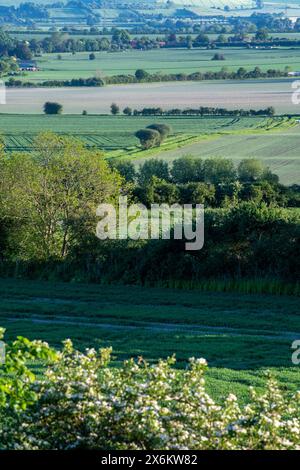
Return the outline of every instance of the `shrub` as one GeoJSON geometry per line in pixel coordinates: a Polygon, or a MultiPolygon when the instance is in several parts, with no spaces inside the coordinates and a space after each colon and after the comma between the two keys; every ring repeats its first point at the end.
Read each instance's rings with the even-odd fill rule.
{"type": "MultiPolygon", "coordinates": [[[[65,341],[63,350],[53,364],[48,367],[42,379],[35,382],[35,403],[18,412],[18,425],[4,418],[0,423],[0,448],[35,450],[69,450],[73,449],[130,450],[255,450],[300,450],[300,392],[290,396],[283,395],[274,379],[269,377],[265,391],[261,396],[251,389],[251,401],[244,407],[239,406],[236,395],[231,394],[218,405],[207,393],[205,387],[205,373],[207,366],[205,359],[190,359],[187,369],[182,371],[174,369],[175,359],[161,360],[158,364],[150,365],[142,359],[126,361],[120,368],[109,367],[111,349],[98,351],[92,349],[82,353],[74,350],[71,341],[65,341]]],[[[28,385],[29,391],[34,387],[28,385]]]]}
{"type": "Polygon", "coordinates": [[[141,81],[147,79],[149,75],[145,70],[139,69],[135,72],[135,76],[137,80],[141,81]]]}

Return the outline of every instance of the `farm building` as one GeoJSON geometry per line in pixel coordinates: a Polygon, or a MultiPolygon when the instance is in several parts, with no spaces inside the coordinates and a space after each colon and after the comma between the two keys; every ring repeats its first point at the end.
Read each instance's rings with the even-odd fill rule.
{"type": "Polygon", "coordinates": [[[30,71],[35,72],[33,71],[38,71],[39,69],[36,62],[34,61],[19,61],[18,64],[21,71],[30,71]]]}

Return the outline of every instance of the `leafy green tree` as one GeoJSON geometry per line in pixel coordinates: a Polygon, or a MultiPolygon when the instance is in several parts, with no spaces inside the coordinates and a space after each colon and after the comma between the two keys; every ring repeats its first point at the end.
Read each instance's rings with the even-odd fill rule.
{"type": "Polygon", "coordinates": [[[269,35],[267,29],[263,28],[261,28],[256,32],[255,39],[258,41],[266,41],[268,39],[269,35]]]}
{"type": "Polygon", "coordinates": [[[173,184],[163,179],[160,179],[155,176],[153,176],[149,184],[149,186],[151,189],[152,200],[148,201],[152,204],[154,203],[159,204],[167,204],[171,205],[179,202],[180,196],[179,188],[173,184]]]}
{"type": "Polygon", "coordinates": [[[179,184],[183,184],[191,182],[199,182],[204,181],[204,174],[203,161],[199,158],[195,158],[191,156],[182,157],[174,160],[171,170],[172,180],[175,183],[179,184]]]}
{"type": "Polygon", "coordinates": [[[128,107],[125,107],[123,111],[123,114],[127,116],[131,116],[133,113],[133,112],[132,108],[128,107]]]}
{"type": "Polygon", "coordinates": [[[111,114],[115,116],[119,114],[120,114],[120,109],[118,105],[114,103],[111,106],[111,114]]]}
{"type": "Polygon", "coordinates": [[[235,167],[233,161],[229,159],[221,158],[211,158],[204,161],[204,171],[205,181],[212,184],[229,183],[235,181],[237,177],[235,167]]]}
{"type": "Polygon", "coordinates": [[[96,221],[96,208],[103,202],[107,203],[116,201],[119,195],[121,183],[121,178],[117,173],[110,170],[101,153],[87,150],[81,142],[47,133],[39,136],[35,142],[35,153],[21,155],[15,154],[1,162],[0,183],[0,210],[8,219],[13,218],[17,227],[12,235],[15,255],[18,259],[45,260],[51,258],[59,259],[67,256],[71,248],[78,245],[83,238],[95,233],[96,221]]]}
{"type": "Polygon", "coordinates": [[[162,142],[171,134],[172,130],[172,129],[169,125],[163,124],[154,124],[150,125],[146,128],[149,129],[155,130],[160,133],[161,138],[161,142],[162,142]]]}
{"type": "Polygon", "coordinates": [[[192,182],[179,186],[180,194],[180,202],[183,204],[203,204],[207,206],[213,206],[215,201],[215,189],[214,185],[203,183],[196,182],[192,182]]]}
{"type": "Polygon", "coordinates": [[[138,69],[137,71],[136,69],[135,75],[136,79],[140,81],[146,80],[149,76],[149,75],[146,71],[142,69],[138,69]]]}
{"type": "Polygon", "coordinates": [[[112,168],[113,168],[118,171],[119,174],[128,182],[133,183],[135,180],[137,175],[136,174],[136,170],[134,164],[130,161],[117,161],[112,163],[112,168]]]}
{"type": "Polygon", "coordinates": [[[264,165],[260,160],[252,158],[248,158],[241,161],[238,167],[238,176],[241,182],[253,182],[262,179],[263,176],[266,169],[264,165]]]}
{"type": "Polygon", "coordinates": [[[138,183],[142,186],[148,185],[151,180],[154,176],[159,179],[168,181],[170,179],[169,170],[168,164],[163,160],[151,159],[152,160],[147,160],[144,164],[140,166],[138,174],[138,183]]]}
{"type": "Polygon", "coordinates": [[[248,201],[252,201],[258,204],[262,201],[263,197],[263,193],[261,189],[258,185],[252,184],[245,184],[242,189],[240,193],[240,196],[242,200],[248,201]]]}
{"type": "Polygon", "coordinates": [[[129,32],[127,30],[119,29],[115,29],[113,30],[112,41],[120,45],[130,43],[131,39],[129,32]]]}
{"type": "Polygon", "coordinates": [[[63,106],[61,104],[53,102],[46,102],[44,105],[44,113],[48,115],[57,115],[62,114],[63,110],[63,106]]]}
{"type": "Polygon", "coordinates": [[[142,148],[146,150],[160,145],[161,141],[161,136],[159,132],[155,130],[151,129],[142,129],[138,131],[137,131],[135,135],[140,141],[142,148]]]}

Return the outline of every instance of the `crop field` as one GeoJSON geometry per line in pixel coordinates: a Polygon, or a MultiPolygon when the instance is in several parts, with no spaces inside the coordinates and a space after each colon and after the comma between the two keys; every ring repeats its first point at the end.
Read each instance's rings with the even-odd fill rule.
{"type": "MultiPolygon", "coordinates": [[[[0,127],[5,140],[7,150],[12,151],[17,151],[32,150],[34,146],[34,140],[38,133],[51,130],[60,134],[71,135],[76,137],[81,140],[89,147],[93,147],[108,151],[135,148],[138,142],[134,135],[137,130],[153,123],[162,120],[155,117],[149,118],[136,117],[88,116],[30,116],[29,121],[26,116],[16,115],[2,115],[0,118],[0,127]],[[30,128],[29,132],[26,130],[30,128]]],[[[232,129],[238,129],[246,126],[255,127],[265,121],[261,118],[248,119],[242,120],[229,118],[203,119],[190,119],[164,118],[164,122],[170,123],[176,134],[189,132],[191,125],[195,133],[213,133],[225,128],[232,129]]]]}
{"type": "Polygon", "coordinates": [[[56,284],[29,281],[1,280],[0,285],[1,300],[0,309],[0,325],[7,329],[7,338],[11,339],[18,335],[45,340],[57,348],[63,339],[70,337],[78,348],[112,346],[118,362],[130,357],[144,356],[149,362],[175,354],[180,368],[185,367],[188,357],[205,357],[211,367],[208,376],[208,385],[213,395],[220,400],[227,393],[235,391],[243,401],[246,397],[249,384],[261,388],[264,380],[264,370],[271,369],[286,389],[295,389],[300,379],[300,368],[292,367],[291,356],[291,342],[299,336],[300,321],[298,298],[264,295],[245,295],[230,293],[202,293],[194,291],[184,291],[113,286],[56,284]]]}
{"type": "MultiPolygon", "coordinates": [[[[300,126],[282,132],[274,133],[266,133],[255,134],[255,132],[248,134],[219,135],[207,140],[189,143],[183,146],[164,151],[157,154],[152,158],[162,159],[170,162],[183,156],[190,155],[203,158],[218,157],[231,158],[237,162],[244,158],[257,158],[265,162],[276,174],[280,176],[280,181],[284,184],[299,184],[300,176],[300,160],[299,156],[300,134],[300,126]]],[[[144,162],[145,158],[136,157],[135,163],[138,165],[144,162]]]]}
{"type": "Polygon", "coordinates": [[[282,182],[287,184],[299,182],[299,161],[298,151],[300,144],[300,137],[299,126],[292,120],[285,118],[276,118],[272,119],[261,117],[242,118],[220,117],[163,117],[87,116],[72,115],[58,116],[33,115],[29,116],[21,115],[0,115],[0,127],[8,151],[34,151],[34,140],[38,134],[49,130],[60,134],[73,136],[84,142],[87,147],[103,150],[109,159],[130,158],[138,165],[150,157],[164,159],[170,162],[177,158],[188,154],[201,157],[221,156],[235,159],[237,163],[241,158],[254,157],[264,160],[280,177],[282,182]],[[174,132],[160,148],[142,152],[138,145],[138,141],[133,134],[138,130],[156,122],[163,122],[169,124],[174,132]]]}
{"type": "Polygon", "coordinates": [[[86,78],[97,75],[103,76],[132,73],[141,68],[150,73],[160,72],[165,73],[189,73],[197,71],[218,71],[225,67],[229,70],[236,70],[240,67],[244,67],[249,70],[259,66],[262,70],[273,69],[279,69],[283,70],[286,66],[290,66],[292,70],[300,70],[300,48],[281,48],[269,50],[258,50],[242,48],[224,48],[217,51],[225,56],[225,61],[211,61],[215,51],[203,49],[172,49],[171,54],[169,49],[142,51],[137,50],[111,53],[101,52],[96,53],[96,60],[89,60],[89,53],[77,53],[74,57],[71,53],[61,54],[63,60],[58,60],[57,54],[46,54],[41,58],[37,60],[40,71],[36,72],[29,72],[24,76],[24,80],[34,82],[46,80],[65,80],[75,78],[86,78]]]}
{"type": "Polygon", "coordinates": [[[146,107],[161,107],[165,109],[205,106],[222,107],[229,109],[260,109],[273,106],[277,114],[297,114],[300,106],[293,103],[292,96],[295,91],[292,87],[295,80],[283,78],[281,79],[242,80],[225,80],[194,82],[177,82],[122,85],[101,87],[53,88],[8,88],[6,94],[6,104],[1,106],[0,110],[4,113],[21,114],[35,114],[42,113],[44,102],[49,101],[59,102],[63,105],[65,114],[82,114],[83,109],[92,114],[109,114],[111,103],[116,102],[122,110],[127,106],[139,109],[146,107]]]}

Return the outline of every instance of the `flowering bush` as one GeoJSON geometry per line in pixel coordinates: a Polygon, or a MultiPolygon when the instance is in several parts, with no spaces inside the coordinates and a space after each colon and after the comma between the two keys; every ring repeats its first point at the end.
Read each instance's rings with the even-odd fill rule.
{"type": "Polygon", "coordinates": [[[76,351],[70,341],[66,341],[58,358],[47,369],[42,379],[28,385],[28,389],[35,393],[36,401],[18,413],[18,426],[12,431],[11,423],[4,421],[0,424],[0,439],[7,435],[10,425],[10,440],[6,440],[6,447],[13,449],[76,449],[80,448],[109,450],[133,449],[164,450],[197,449],[240,450],[261,449],[300,449],[300,392],[291,397],[283,396],[274,380],[269,378],[264,395],[259,395],[252,390],[252,398],[249,404],[241,408],[234,395],[229,395],[221,406],[216,404],[206,392],[204,376],[207,365],[205,359],[191,359],[185,372],[174,369],[174,357],[151,366],[141,358],[138,362],[127,360],[121,368],[108,367],[112,350],[106,349],[98,352],[92,349],[83,353],[76,351]]]}

